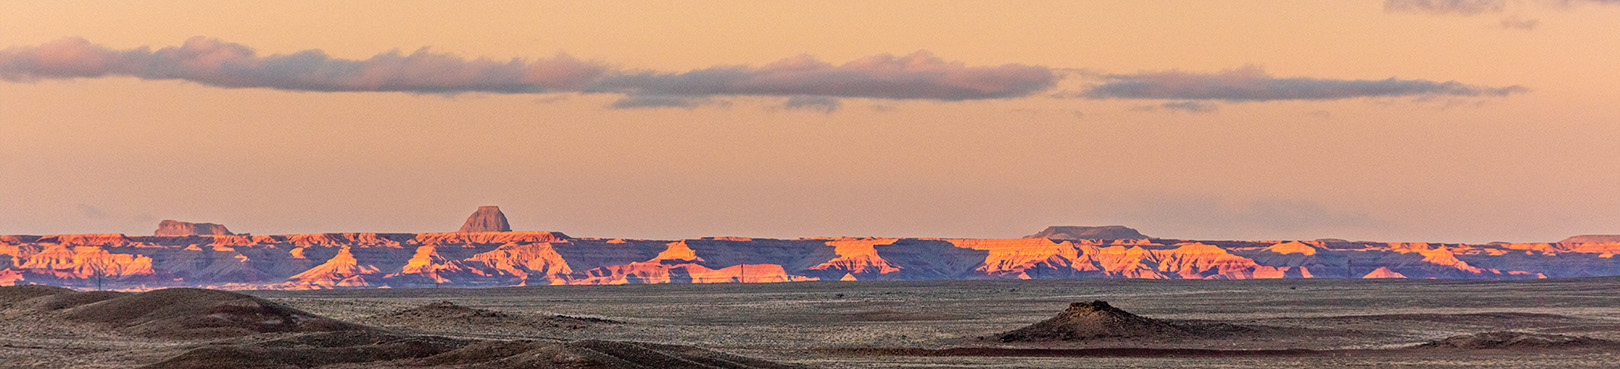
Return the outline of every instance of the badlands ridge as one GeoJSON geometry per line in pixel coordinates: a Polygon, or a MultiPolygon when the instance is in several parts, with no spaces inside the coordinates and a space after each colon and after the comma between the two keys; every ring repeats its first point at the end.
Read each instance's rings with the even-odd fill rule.
{"type": "Polygon", "coordinates": [[[336,233],[281,235],[230,234],[223,225],[165,221],[154,236],[128,236],[123,234],[23,235],[0,236],[0,285],[30,284],[131,289],[170,287],[201,287],[231,289],[304,289],[454,286],[459,287],[576,284],[775,282],[845,280],[1039,279],[1060,278],[1243,279],[1268,278],[1389,278],[1518,279],[1620,275],[1620,236],[1578,236],[1561,242],[1470,244],[1354,242],[1339,240],[1289,241],[1218,241],[1151,238],[1125,227],[1053,227],[1024,239],[858,238],[761,239],[728,237],[675,240],[576,238],[556,232],[513,232],[497,207],[482,207],[456,233],[336,233]]]}

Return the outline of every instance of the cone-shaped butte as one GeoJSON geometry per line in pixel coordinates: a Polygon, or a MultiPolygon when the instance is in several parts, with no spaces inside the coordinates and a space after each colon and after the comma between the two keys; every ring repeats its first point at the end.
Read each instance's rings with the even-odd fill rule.
{"type": "Polygon", "coordinates": [[[510,232],[511,229],[506,217],[497,206],[480,206],[477,211],[470,216],[458,232],[466,233],[469,232],[510,232]]]}
{"type": "Polygon", "coordinates": [[[1184,328],[1167,322],[1139,316],[1111,306],[1106,301],[1077,302],[1070,305],[1065,311],[1050,319],[1003,334],[999,338],[1004,342],[1068,341],[1107,338],[1157,338],[1183,336],[1189,334],[1184,328]]]}

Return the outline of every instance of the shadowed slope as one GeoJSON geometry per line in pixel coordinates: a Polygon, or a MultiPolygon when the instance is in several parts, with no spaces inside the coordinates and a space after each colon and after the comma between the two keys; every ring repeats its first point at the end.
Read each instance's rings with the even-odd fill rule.
{"type": "Polygon", "coordinates": [[[1611,341],[1586,337],[1518,332],[1500,331],[1455,336],[1418,345],[1413,348],[1487,349],[1532,349],[1537,350],[1566,348],[1570,349],[1579,348],[1609,348],[1620,349],[1620,342],[1611,341]]]}
{"type": "MultiPolygon", "coordinates": [[[[255,297],[231,292],[199,289],[180,288],[159,290],[104,299],[64,310],[64,317],[73,321],[106,325],[120,332],[140,336],[184,339],[230,337],[273,332],[362,331],[364,327],[311,314],[255,297]]],[[[93,292],[75,293],[88,296],[93,292]]]]}
{"type": "Polygon", "coordinates": [[[193,350],[145,367],[150,369],[275,368],[310,368],[332,366],[347,368],[390,368],[413,367],[449,368],[592,368],[615,369],[665,368],[719,368],[723,369],[780,368],[796,367],[687,346],[592,340],[565,343],[529,341],[473,341],[430,336],[407,336],[376,332],[325,332],[268,341],[225,346],[208,346],[193,350]]]}

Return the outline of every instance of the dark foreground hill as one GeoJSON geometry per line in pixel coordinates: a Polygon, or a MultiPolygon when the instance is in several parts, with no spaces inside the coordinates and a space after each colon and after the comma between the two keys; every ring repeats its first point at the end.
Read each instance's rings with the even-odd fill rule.
{"type": "MultiPolygon", "coordinates": [[[[87,332],[79,336],[132,341],[181,349],[175,354],[159,358],[145,368],[491,368],[786,368],[790,366],[688,346],[600,340],[500,340],[415,334],[334,320],[249,295],[223,291],[182,288],[136,293],[114,292],[80,292],[63,288],[33,285],[0,287],[0,319],[35,322],[55,330],[87,332]]],[[[438,303],[388,314],[385,318],[402,325],[492,327],[520,325],[535,329],[580,329],[594,325],[621,324],[603,319],[511,314],[438,303]]]]}

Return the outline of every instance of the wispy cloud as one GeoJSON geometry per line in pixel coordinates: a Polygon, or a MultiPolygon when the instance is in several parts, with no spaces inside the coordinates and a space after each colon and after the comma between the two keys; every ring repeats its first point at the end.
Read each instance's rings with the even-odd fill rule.
{"type": "Polygon", "coordinates": [[[1507,0],[1386,0],[1384,9],[1389,12],[1403,12],[1424,13],[1434,15],[1472,15],[1490,12],[1502,12],[1507,6],[1507,0]]]}
{"type": "Polygon", "coordinates": [[[1529,18],[1516,14],[1504,18],[1499,21],[1499,26],[1504,29],[1517,30],[1533,30],[1540,24],[1539,20],[1529,18]]]}
{"type": "Polygon", "coordinates": [[[617,109],[660,108],[674,108],[691,109],[708,105],[729,105],[728,103],[711,98],[704,97],[651,95],[627,95],[611,103],[608,108],[617,109]]]}
{"type": "Polygon", "coordinates": [[[1203,113],[1215,113],[1218,109],[1216,104],[1208,102],[1192,101],[1174,101],[1160,104],[1141,106],[1131,109],[1135,111],[1154,111],[1167,110],[1198,114],[1203,113]]]}
{"type": "Polygon", "coordinates": [[[98,207],[86,204],[80,203],[75,206],[84,218],[89,219],[104,219],[109,216],[106,212],[98,207]]]}
{"type": "Polygon", "coordinates": [[[841,108],[842,104],[840,99],[823,96],[807,96],[801,95],[788,98],[783,104],[783,108],[797,110],[807,110],[820,111],[826,113],[830,113],[841,108]]]}
{"type": "Polygon", "coordinates": [[[1494,26],[1504,29],[1530,31],[1541,25],[1539,20],[1528,17],[1523,13],[1533,7],[1548,9],[1567,10],[1582,4],[1611,5],[1620,5],[1620,0],[1519,0],[1511,2],[1507,0],[1385,0],[1384,11],[1392,13],[1413,13],[1437,16],[1475,16],[1485,14],[1499,14],[1507,13],[1512,14],[1502,18],[1494,26]]]}
{"type": "Polygon", "coordinates": [[[1501,13],[1512,8],[1518,9],[1525,6],[1536,5],[1549,8],[1568,8],[1575,5],[1585,4],[1608,5],[1620,5],[1620,0],[1523,0],[1511,2],[1507,0],[1385,0],[1384,10],[1388,12],[1405,13],[1420,13],[1434,15],[1460,15],[1465,16],[1489,13],[1501,13]]]}
{"type": "Polygon", "coordinates": [[[1334,100],[1373,97],[1400,97],[1404,96],[1427,97],[1449,96],[1462,97],[1486,97],[1505,96],[1529,91],[1521,86],[1491,87],[1465,84],[1453,81],[1442,82],[1416,79],[1352,80],[1308,78],[1303,77],[1287,78],[1274,77],[1256,65],[1212,73],[1197,73],[1174,71],[1102,75],[1104,82],[1077,93],[1059,94],[1063,96],[1096,99],[1141,99],[1239,102],[1293,100],[1334,100]]]}
{"type": "Polygon", "coordinates": [[[801,55],[762,66],[722,66],[682,72],[624,70],[563,55],[542,59],[516,59],[501,61],[484,58],[470,59],[424,49],[409,53],[391,51],[361,60],[335,58],[318,49],[288,54],[260,55],[249,46],[196,36],[177,47],[116,50],[75,37],[41,45],[0,49],[0,78],[11,81],[125,76],[153,80],[182,80],[224,88],[266,88],[296,91],[353,92],[363,91],[450,94],[473,92],[514,94],[564,92],[601,93],[626,95],[614,107],[688,107],[728,96],[772,96],[798,99],[797,107],[833,107],[824,99],[853,98],[948,101],[1017,98],[1051,87],[1060,77],[1047,67],[1016,64],[993,66],[970,66],[922,52],[901,56],[883,54],[836,65],[801,55]]]}

